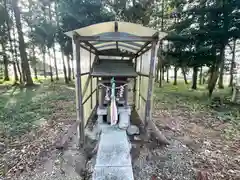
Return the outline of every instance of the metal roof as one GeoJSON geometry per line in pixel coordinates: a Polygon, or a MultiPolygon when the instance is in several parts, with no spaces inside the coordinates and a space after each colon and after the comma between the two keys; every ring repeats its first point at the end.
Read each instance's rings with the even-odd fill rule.
{"type": "Polygon", "coordinates": [[[136,77],[137,75],[136,71],[135,73],[134,65],[130,62],[127,60],[106,59],[101,59],[98,61],[100,62],[93,65],[93,70],[91,74],[92,76],[107,77],[111,76],[126,77],[136,77]]]}
{"type": "MultiPolygon", "coordinates": [[[[64,33],[70,37],[73,37],[73,34],[76,33],[80,36],[98,36],[105,37],[110,36],[113,32],[118,32],[120,36],[137,36],[141,37],[145,36],[147,37],[151,37],[157,33],[157,31],[151,28],[145,27],[139,24],[137,24],[126,22],[120,22],[113,21],[109,22],[105,22],[92,25],[78,29],[64,33]]],[[[107,42],[89,41],[96,49],[100,51],[110,49],[120,49],[135,53],[139,51],[144,44],[146,42],[118,42],[120,41],[114,42],[107,42]]],[[[166,36],[166,33],[161,32],[160,34],[159,32],[159,38],[161,39],[166,36]]]]}

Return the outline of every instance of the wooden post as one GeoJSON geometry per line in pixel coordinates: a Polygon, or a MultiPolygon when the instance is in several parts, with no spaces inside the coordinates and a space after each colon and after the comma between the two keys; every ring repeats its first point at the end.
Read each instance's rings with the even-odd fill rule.
{"type": "MultiPolygon", "coordinates": [[[[141,103],[140,105],[141,96],[140,98],[140,93],[141,85],[142,77],[140,74],[139,80],[139,91],[138,104],[138,108],[137,109],[139,110],[141,103]]],[[[142,68],[142,54],[140,57],[140,72],[141,74],[142,68]]],[[[138,74],[138,76],[139,76],[139,75],[138,74]]]]}
{"type": "MultiPolygon", "coordinates": [[[[134,80],[133,95],[133,108],[135,111],[136,105],[136,98],[137,84],[137,77],[135,77],[134,80]]],[[[134,68],[137,73],[137,56],[135,59],[134,68]]]]}
{"type": "Polygon", "coordinates": [[[95,77],[97,78],[96,85],[97,89],[96,94],[96,103],[99,108],[99,77],[95,77]]]}
{"type": "Polygon", "coordinates": [[[124,88],[124,95],[125,103],[124,104],[126,108],[128,104],[128,86],[127,84],[124,88]]]}
{"type": "Polygon", "coordinates": [[[154,77],[155,61],[156,54],[155,54],[157,42],[157,40],[154,40],[152,43],[152,48],[150,66],[149,77],[148,84],[148,88],[146,105],[145,110],[145,121],[144,125],[145,131],[147,130],[151,132],[148,132],[154,134],[157,139],[161,143],[166,145],[170,143],[169,142],[154,123],[152,119],[152,103],[153,95],[154,77]]]}
{"type": "Polygon", "coordinates": [[[84,127],[84,110],[82,102],[83,99],[82,94],[81,74],[80,56],[80,43],[77,37],[77,35],[74,35],[73,39],[75,44],[75,57],[74,55],[76,62],[76,88],[75,86],[76,92],[76,101],[77,119],[77,129],[78,133],[79,147],[84,147],[85,140],[84,127]]]}
{"type": "Polygon", "coordinates": [[[153,89],[153,85],[154,85],[153,81],[154,75],[155,59],[155,54],[157,42],[157,40],[154,40],[152,43],[152,47],[151,56],[150,65],[149,76],[148,85],[147,98],[145,110],[145,119],[144,123],[146,128],[148,124],[148,123],[151,119],[151,109],[152,103],[151,103],[153,92],[152,94],[153,89]]]}
{"type": "MultiPolygon", "coordinates": [[[[92,91],[93,91],[93,87],[92,87],[92,79],[94,78],[91,76],[91,69],[92,69],[91,66],[92,63],[91,62],[93,61],[91,60],[91,51],[90,51],[90,66],[89,66],[89,72],[90,74],[89,75],[91,76],[91,80],[90,81],[91,84],[90,84],[90,91],[91,91],[91,94],[92,94],[92,91]]],[[[90,103],[91,110],[93,108],[93,103],[92,103],[92,95],[91,95],[91,99],[90,100],[91,102],[90,103]]],[[[91,49],[90,49],[91,50],[91,49]]]]}

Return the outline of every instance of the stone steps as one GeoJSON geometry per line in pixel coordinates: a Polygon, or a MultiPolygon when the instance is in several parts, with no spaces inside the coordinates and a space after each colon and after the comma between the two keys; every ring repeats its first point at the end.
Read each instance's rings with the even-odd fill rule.
{"type": "Polygon", "coordinates": [[[119,180],[133,180],[133,173],[132,168],[131,157],[130,152],[131,146],[129,141],[125,130],[120,130],[120,129],[116,127],[112,127],[108,125],[104,126],[102,126],[102,130],[100,138],[99,148],[98,149],[96,163],[93,175],[93,180],[106,180],[110,179],[119,180]]]}

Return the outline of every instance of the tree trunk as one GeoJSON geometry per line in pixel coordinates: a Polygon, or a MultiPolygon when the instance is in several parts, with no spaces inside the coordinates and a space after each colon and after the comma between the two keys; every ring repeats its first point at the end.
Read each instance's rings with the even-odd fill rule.
{"type": "Polygon", "coordinates": [[[221,58],[220,61],[221,59],[220,64],[221,62],[220,67],[220,71],[218,85],[219,88],[222,89],[224,88],[223,81],[224,70],[225,60],[225,50],[224,46],[222,47],[220,51],[221,51],[220,54],[221,54],[220,57],[221,58]]]}
{"type": "Polygon", "coordinates": [[[50,66],[50,74],[51,82],[55,81],[53,79],[52,63],[50,51],[50,48],[48,48],[48,53],[50,65],[49,68],[50,66]]]}
{"type": "Polygon", "coordinates": [[[13,66],[14,76],[14,80],[16,84],[19,79],[18,77],[16,64],[13,60],[13,66]]]}
{"type": "Polygon", "coordinates": [[[37,73],[37,69],[35,64],[34,71],[35,79],[38,79],[37,73]]]}
{"type": "Polygon", "coordinates": [[[70,56],[68,54],[67,59],[68,73],[68,80],[71,81],[71,71],[70,60],[70,56]]]}
{"type": "MultiPolygon", "coordinates": [[[[11,17],[7,18],[6,19],[6,23],[8,38],[10,46],[10,51],[12,55],[12,62],[13,60],[13,56],[14,58],[13,51],[12,40],[10,31],[11,27],[10,29],[9,18],[11,17]]],[[[5,76],[4,80],[8,81],[9,79],[8,67],[7,70],[5,66],[5,71],[8,71],[6,72],[5,72],[5,76]]],[[[7,16],[9,15],[7,11],[7,0],[4,0],[4,7],[6,10],[7,16]]],[[[5,58],[7,62],[6,62],[8,65],[8,61],[7,57],[4,56],[3,58],[5,62],[5,58]]],[[[5,54],[5,48],[4,43],[2,49],[5,54]]]]}
{"type": "Polygon", "coordinates": [[[159,81],[159,87],[162,87],[162,65],[160,63],[159,68],[159,76],[160,74],[159,81]]]}
{"type": "Polygon", "coordinates": [[[193,80],[192,85],[192,89],[196,90],[197,88],[197,83],[198,71],[198,67],[193,67],[193,71],[192,82],[193,80]]]}
{"type": "Polygon", "coordinates": [[[34,44],[32,50],[33,53],[33,57],[35,62],[34,67],[34,73],[35,79],[38,79],[37,70],[37,61],[35,53],[35,47],[34,44]]]}
{"type": "Polygon", "coordinates": [[[17,31],[18,33],[19,45],[19,49],[21,58],[22,66],[23,66],[22,68],[23,74],[26,79],[26,85],[33,85],[33,81],[31,77],[31,73],[28,60],[27,58],[26,49],[22,29],[21,19],[20,15],[20,11],[18,5],[18,1],[16,0],[11,2],[13,3],[12,4],[15,18],[16,22],[17,31]]]}
{"type": "Polygon", "coordinates": [[[167,77],[167,83],[169,83],[169,68],[166,69],[167,77]]]}
{"type": "Polygon", "coordinates": [[[199,80],[199,84],[202,85],[203,84],[202,80],[203,82],[203,78],[202,65],[200,69],[199,80]]]}
{"type": "Polygon", "coordinates": [[[230,76],[229,87],[233,87],[233,78],[234,70],[235,62],[235,58],[236,44],[236,39],[234,39],[233,47],[232,52],[232,57],[230,71],[230,76]]]}
{"type": "Polygon", "coordinates": [[[148,128],[150,132],[150,134],[153,134],[161,144],[165,145],[169,145],[170,143],[167,139],[158,128],[151,119],[150,121],[149,119],[148,124],[148,128]]]}
{"type": "Polygon", "coordinates": [[[13,44],[14,54],[17,70],[17,71],[19,74],[19,78],[20,84],[23,84],[23,79],[21,71],[19,64],[18,58],[17,45],[17,41],[15,27],[14,25],[13,30],[13,41],[14,39],[13,44]]]}
{"type": "Polygon", "coordinates": [[[67,75],[66,67],[65,63],[63,49],[61,53],[62,53],[62,56],[63,68],[65,83],[68,84],[69,84],[69,81],[67,75]]]}
{"type": "Polygon", "coordinates": [[[182,72],[184,79],[185,84],[188,84],[188,82],[186,77],[186,73],[184,67],[180,68],[182,69],[182,72]]]}
{"type": "Polygon", "coordinates": [[[22,73],[19,63],[20,62],[16,62],[17,68],[20,78],[20,84],[23,84],[24,80],[23,82],[23,77],[22,73]]]}
{"type": "Polygon", "coordinates": [[[56,80],[59,80],[58,69],[57,63],[56,54],[55,44],[53,44],[53,48],[54,58],[54,63],[56,76],[56,80]]]}
{"type": "MultiPolygon", "coordinates": [[[[34,66],[33,67],[34,71],[34,75],[35,79],[38,79],[37,72],[36,63],[37,65],[35,51],[35,46],[33,42],[32,44],[31,48],[32,46],[31,52],[32,50],[32,55],[34,59],[34,66]]],[[[28,7],[29,11],[33,11],[33,4],[32,0],[28,0],[29,6],[28,7]]],[[[33,29],[31,25],[30,24],[30,29],[31,33],[33,33],[33,29]]],[[[32,16],[31,18],[30,16],[32,22],[33,19],[32,16]]]]}
{"type": "Polygon", "coordinates": [[[165,81],[164,72],[165,69],[163,65],[162,67],[162,81],[165,81]]]}
{"type": "Polygon", "coordinates": [[[178,69],[175,65],[174,70],[174,81],[173,85],[177,85],[177,73],[178,69]]]}
{"type": "Polygon", "coordinates": [[[46,56],[45,45],[42,50],[43,60],[43,68],[44,78],[46,78],[47,77],[46,72],[46,56]]]}
{"type": "Polygon", "coordinates": [[[9,63],[8,58],[6,52],[6,50],[4,42],[1,42],[3,56],[4,70],[4,81],[9,81],[9,77],[8,66],[9,63]]]}
{"type": "MultiPolygon", "coordinates": [[[[159,81],[159,66],[158,64],[156,69],[156,73],[155,77],[156,75],[155,82],[157,82],[159,81]]],[[[158,61],[158,63],[159,63],[159,62],[158,61]]]]}

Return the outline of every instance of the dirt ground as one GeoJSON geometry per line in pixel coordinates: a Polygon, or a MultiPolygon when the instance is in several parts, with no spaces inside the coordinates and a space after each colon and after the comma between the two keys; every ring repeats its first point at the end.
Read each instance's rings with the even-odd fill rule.
{"type": "MultiPolygon", "coordinates": [[[[132,143],[132,160],[135,179],[148,180],[240,180],[240,136],[236,135],[226,139],[226,129],[231,129],[232,124],[228,122],[219,121],[211,111],[206,112],[206,109],[200,109],[196,111],[191,110],[180,102],[173,107],[166,106],[166,101],[155,99],[155,109],[153,113],[153,119],[159,128],[171,142],[169,146],[162,146],[153,139],[149,141],[144,141],[144,136],[139,136],[131,137],[131,139],[135,139],[132,143]]],[[[56,149],[56,142],[59,138],[59,135],[67,132],[74,125],[74,115],[64,112],[65,106],[70,106],[74,100],[69,100],[57,105],[56,111],[50,124],[46,124],[36,132],[38,136],[32,139],[31,143],[27,145],[19,147],[16,155],[13,159],[7,158],[8,162],[13,161],[17,163],[7,173],[3,179],[30,180],[58,180],[91,179],[91,175],[95,161],[95,155],[86,163],[87,171],[83,172],[79,170],[82,165],[82,160],[83,154],[78,149],[76,145],[76,132],[73,132],[72,136],[69,140],[65,149],[56,149]],[[68,121],[59,121],[59,119],[68,119],[68,121]]],[[[95,147],[96,142],[94,134],[90,138],[91,149],[95,147]]],[[[14,154],[14,151],[9,148],[9,153],[14,154]]],[[[29,133],[27,138],[33,137],[29,133]]]]}

